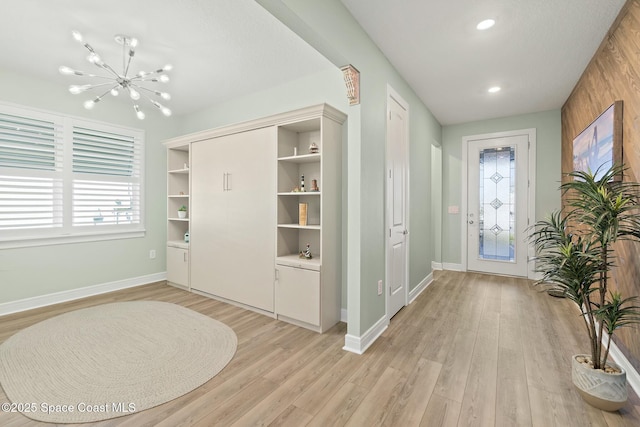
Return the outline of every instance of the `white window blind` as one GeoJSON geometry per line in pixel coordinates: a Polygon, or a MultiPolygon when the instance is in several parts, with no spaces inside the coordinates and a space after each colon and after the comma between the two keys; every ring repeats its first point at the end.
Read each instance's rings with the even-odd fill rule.
{"type": "Polygon", "coordinates": [[[144,189],[143,183],[144,135],[143,131],[49,113],[0,103],[0,248],[36,245],[142,236],[144,231],[143,211],[144,189]]]}
{"type": "Polygon", "coordinates": [[[0,230],[61,227],[62,223],[63,200],[62,187],[62,154],[63,150],[62,127],[60,122],[25,117],[0,111],[0,230]]]}
{"type": "Polygon", "coordinates": [[[85,127],[73,126],[73,226],[87,225],[132,224],[140,223],[140,206],[141,190],[140,186],[141,148],[140,140],[134,136],[102,131],[85,127]]]}

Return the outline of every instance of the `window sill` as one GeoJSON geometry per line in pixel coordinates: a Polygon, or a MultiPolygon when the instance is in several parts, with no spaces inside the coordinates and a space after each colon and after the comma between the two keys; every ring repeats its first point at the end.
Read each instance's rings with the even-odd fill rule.
{"type": "Polygon", "coordinates": [[[90,233],[80,233],[65,235],[50,236],[44,237],[39,236],[7,239],[0,240],[0,249],[8,249],[34,247],[38,247],[67,244],[93,242],[99,241],[114,240],[134,238],[141,238],[145,236],[146,230],[144,229],[113,232],[115,231],[90,233]]]}

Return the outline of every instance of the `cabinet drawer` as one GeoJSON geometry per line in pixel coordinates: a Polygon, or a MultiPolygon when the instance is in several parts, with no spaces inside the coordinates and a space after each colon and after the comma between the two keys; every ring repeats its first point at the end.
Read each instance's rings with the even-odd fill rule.
{"type": "Polygon", "coordinates": [[[277,265],[278,275],[278,279],[276,283],[276,313],[290,318],[315,325],[320,325],[320,272],[311,270],[277,265]]]}

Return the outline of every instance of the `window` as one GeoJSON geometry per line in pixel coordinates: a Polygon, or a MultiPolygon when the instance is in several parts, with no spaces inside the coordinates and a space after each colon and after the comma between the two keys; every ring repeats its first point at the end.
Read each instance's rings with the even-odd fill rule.
{"type": "Polygon", "coordinates": [[[144,231],[143,216],[143,131],[28,109],[0,103],[0,248],[143,236],[144,231]]]}

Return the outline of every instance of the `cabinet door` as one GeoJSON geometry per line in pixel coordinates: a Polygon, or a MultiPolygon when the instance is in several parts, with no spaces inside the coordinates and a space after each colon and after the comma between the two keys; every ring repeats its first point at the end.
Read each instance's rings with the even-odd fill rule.
{"type": "Polygon", "coordinates": [[[273,312],[274,305],[275,211],[275,128],[263,128],[196,143],[192,147],[192,214],[191,218],[192,288],[268,311],[273,312]]]}
{"type": "Polygon", "coordinates": [[[188,280],[189,274],[189,250],[175,247],[167,247],[167,281],[184,286],[188,286],[189,282],[188,280]]]}
{"type": "Polygon", "coordinates": [[[315,325],[320,325],[320,272],[306,269],[277,265],[278,279],[276,283],[276,313],[287,317],[315,325]]]}
{"type": "Polygon", "coordinates": [[[223,241],[228,239],[226,224],[228,219],[226,207],[224,169],[224,158],[229,156],[230,147],[224,144],[218,144],[214,139],[193,143],[191,148],[192,160],[190,171],[191,177],[190,247],[191,251],[191,288],[215,295],[220,295],[218,279],[214,280],[215,269],[222,260],[218,258],[220,254],[212,253],[211,244],[215,241],[223,241]]]}

